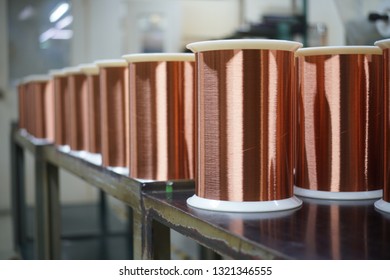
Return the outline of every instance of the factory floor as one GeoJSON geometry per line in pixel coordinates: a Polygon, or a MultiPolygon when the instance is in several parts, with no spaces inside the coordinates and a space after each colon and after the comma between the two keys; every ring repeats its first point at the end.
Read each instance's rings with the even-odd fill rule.
{"type": "Polygon", "coordinates": [[[7,211],[1,211],[0,214],[0,260],[14,259],[18,257],[17,256],[13,249],[13,245],[12,222],[11,213],[7,211]]]}
{"type": "MultiPolygon", "coordinates": [[[[62,239],[61,246],[62,254],[61,259],[74,259],[78,260],[85,259],[131,259],[132,240],[126,230],[126,224],[120,222],[112,212],[108,211],[104,224],[106,229],[102,232],[102,226],[97,205],[73,205],[69,206],[62,206],[61,217],[62,239]]],[[[14,251],[12,217],[10,212],[0,212],[0,260],[15,259],[34,259],[34,208],[29,208],[27,212],[27,224],[26,233],[27,241],[21,248],[20,256],[14,251]]]]}

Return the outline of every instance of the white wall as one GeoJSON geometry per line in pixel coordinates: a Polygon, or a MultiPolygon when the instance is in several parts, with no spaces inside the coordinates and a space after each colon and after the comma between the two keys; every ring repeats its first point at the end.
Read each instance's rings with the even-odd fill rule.
{"type": "Polygon", "coordinates": [[[11,172],[10,168],[9,142],[8,136],[10,129],[10,119],[16,115],[15,104],[15,97],[8,92],[8,40],[6,40],[7,36],[7,0],[0,0],[0,132],[1,130],[0,146],[0,210],[10,208],[10,178],[9,173],[11,172]]]}
{"type": "Polygon", "coordinates": [[[181,40],[183,48],[188,43],[197,41],[222,38],[230,36],[236,31],[240,24],[240,10],[239,5],[240,1],[234,0],[185,0],[180,2],[182,12],[181,31],[181,40]]]}

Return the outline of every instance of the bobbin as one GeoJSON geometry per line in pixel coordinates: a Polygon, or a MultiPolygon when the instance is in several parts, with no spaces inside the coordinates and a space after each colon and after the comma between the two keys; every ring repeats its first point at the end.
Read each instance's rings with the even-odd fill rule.
{"type": "Polygon", "coordinates": [[[382,195],[383,181],[383,117],[382,62],[382,52],[380,48],[372,46],[344,46],[342,47],[317,47],[300,49],[296,53],[298,64],[299,74],[297,108],[298,106],[297,131],[297,160],[295,170],[295,194],[308,197],[324,199],[354,200],[378,198],[382,195]]]}
{"type": "Polygon", "coordinates": [[[54,128],[52,120],[53,118],[53,96],[52,87],[50,76],[46,75],[32,75],[24,78],[25,96],[25,124],[27,132],[35,138],[34,141],[40,144],[50,143],[53,142],[54,136],[54,128]]]}
{"type": "Polygon", "coordinates": [[[122,56],[127,60],[129,69],[130,119],[130,171],[131,177],[144,180],[164,181],[174,179],[195,179],[195,137],[196,133],[195,126],[195,58],[193,54],[170,53],[159,54],[155,53],[148,54],[133,54],[122,56]]]}
{"type": "Polygon", "coordinates": [[[111,59],[109,60],[99,60],[94,62],[99,68],[100,90],[101,118],[101,141],[102,165],[120,174],[129,175],[129,105],[128,82],[127,62],[122,59],[111,59]]]}
{"type": "Polygon", "coordinates": [[[69,143],[70,145],[70,121],[69,116],[70,116],[68,84],[68,80],[63,70],[59,69],[54,70],[50,70],[48,75],[51,75],[53,80],[54,100],[54,109],[55,113],[54,117],[55,127],[55,133],[54,142],[57,147],[64,152],[69,152],[70,150],[69,143]]]}
{"type": "Polygon", "coordinates": [[[101,146],[101,121],[100,114],[101,116],[100,96],[99,69],[97,65],[93,63],[88,64],[80,64],[78,67],[83,74],[85,75],[86,79],[86,100],[84,104],[84,111],[86,115],[88,126],[86,133],[86,152],[83,156],[84,159],[88,161],[97,165],[102,165],[101,146]]]}
{"type": "Polygon", "coordinates": [[[87,98],[86,77],[79,67],[68,67],[63,69],[64,74],[67,76],[68,87],[69,93],[69,104],[70,138],[70,142],[69,144],[71,151],[74,155],[83,156],[88,145],[87,132],[88,134],[89,127],[87,111],[87,98]]]}
{"type": "Polygon", "coordinates": [[[17,85],[18,101],[18,129],[19,129],[21,133],[27,133],[26,127],[27,123],[27,119],[26,112],[27,114],[26,90],[26,86],[25,79],[21,79],[18,83],[17,85]]]}
{"type": "Polygon", "coordinates": [[[249,39],[247,40],[220,40],[191,43],[187,47],[196,53],[198,108],[198,174],[195,195],[187,199],[187,204],[193,207],[218,211],[241,212],[265,212],[292,209],[300,206],[302,202],[293,195],[293,126],[295,93],[294,80],[295,75],[294,60],[294,53],[302,44],[290,41],[276,40],[249,39]]]}
{"type": "Polygon", "coordinates": [[[384,103],[384,155],[384,173],[383,192],[383,197],[374,204],[376,208],[382,211],[390,213],[390,123],[389,119],[390,113],[390,73],[390,39],[386,39],[375,42],[375,45],[381,48],[383,52],[383,81],[384,103]]]}

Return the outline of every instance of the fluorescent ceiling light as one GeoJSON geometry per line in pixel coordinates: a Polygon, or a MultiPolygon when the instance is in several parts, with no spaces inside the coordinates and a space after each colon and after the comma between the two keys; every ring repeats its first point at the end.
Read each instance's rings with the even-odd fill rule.
{"type": "Polygon", "coordinates": [[[57,30],[58,29],[63,29],[68,26],[73,22],[73,16],[69,15],[64,18],[58,21],[55,26],[57,30]]]}
{"type": "Polygon", "coordinates": [[[71,39],[73,35],[73,31],[71,30],[56,30],[56,31],[52,37],[52,39],[66,40],[71,39]]]}
{"type": "Polygon", "coordinates": [[[43,43],[49,40],[50,39],[55,39],[64,40],[71,39],[73,35],[73,31],[71,30],[67,30],[63,29],[59,30],[54,28],[50,28],[41,34],[39,38],[40,43],[43,43]]]}
{"type": "Polygon", "coordinates": [[[49,19],[51,23],[52,22],[55,22],[63,16],[69,9],[69,4],[67,3],[62,3],[58,5],[50,15],[49,19]]]}
{"type": "Polygon", "coordinates": [[[42,43],[48,40],[53,37],[54,33],[55,33],[55,29],[53,28],[51,28],[41,34],[39,38],[40,43],[42,43]]]}

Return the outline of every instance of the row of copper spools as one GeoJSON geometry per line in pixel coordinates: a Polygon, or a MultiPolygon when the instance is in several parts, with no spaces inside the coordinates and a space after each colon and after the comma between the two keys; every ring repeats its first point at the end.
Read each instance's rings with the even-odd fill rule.
{"type": "Polygon", "coordinates": [[[389,105],[390,83],[390,40],[379,41],[376,46],[302,48],[301,43],[278,40],[252,40],[198,41],[187,46],[196,54],[131,54],[117,60],[103,60],[50,72],[48,76],[31,76],[19,84],[19,126],[34,137],[51,141],[61,149],[82,157],[94,156],[99,159],[96,163],[138,179],[153,180],[196,179],[196,193],[186,202],[193,207],[223,211],[251,212],[284,210],[299,207],[302,202],[294,194],[315,198],[352,200],[382,198],[375,205],[381,210],[390,212],[389,170],[388,166],[390,137],[389,105]]]}

